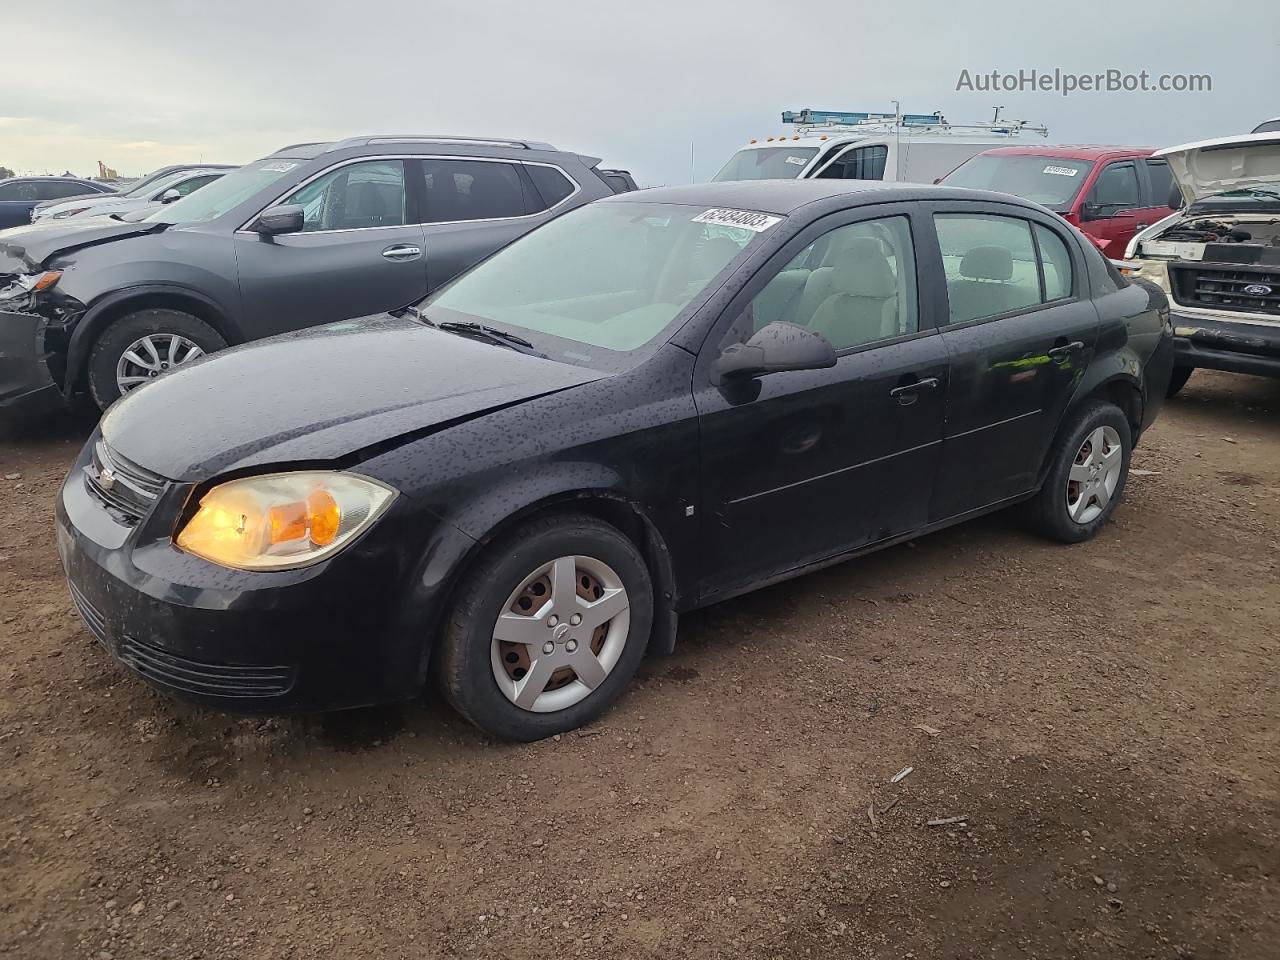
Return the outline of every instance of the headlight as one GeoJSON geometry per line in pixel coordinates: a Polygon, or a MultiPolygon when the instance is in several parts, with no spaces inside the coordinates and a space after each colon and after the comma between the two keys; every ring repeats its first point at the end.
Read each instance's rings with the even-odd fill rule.
{"type": "Polygon", "coordinates": [[[86,207],[74,208],[47,215],[48,219],[58,219],[70,217],[83,212],[89,208],[87,205],[86,207]]]}
{"type": "Polygon", "coordinates": [[[376,520],[396,496],[394,489],[369,478],[337,471],[308,471],[250,477],[219,484],[202,497],[197,511],[176,535],[177,547],[220,565],[245,570],[274,570],[307,566],[335,553],[376,520]]]}

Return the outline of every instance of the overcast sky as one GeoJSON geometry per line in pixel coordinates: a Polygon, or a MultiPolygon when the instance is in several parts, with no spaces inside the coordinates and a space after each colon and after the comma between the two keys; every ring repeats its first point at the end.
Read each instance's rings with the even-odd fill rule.
{"type": "Polygon", "coordinates": [[[245,162],[291,142],[373,133],[439,132],[542,139],[629,168],[645,186],[691,179],[690,142],[696,144],[696,178],[705,181],[746,139],[782,133],[781,110],[804,108],[890,110],[897,99],[906,113],[942,110],[953,123],[989,118],[996,104],[1007,116],[1049,125],[1050,141],[1162,145],[1246,132],[1263,119],[1280,115],[1280,3],[1275,0],[1063,0],[1056,2],[921,0],[702,0],[627,2],[440,0],[252,0],[127,0],[63,3],[48,0],[5,11],[4,81],[0,91],[0,164],[24,172],[95,173],[98,159],[130,176],[176,160],[245,162]],[[956,91],[959,75],[1034,69],[1090,73],[1107,70],[1212,75],[1212,92],[1147,94],[956,91]]]}

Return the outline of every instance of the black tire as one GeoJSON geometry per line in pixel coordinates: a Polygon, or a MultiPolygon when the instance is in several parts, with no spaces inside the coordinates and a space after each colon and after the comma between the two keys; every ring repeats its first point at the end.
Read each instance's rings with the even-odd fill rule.
{"type": "Polygon", "coordinates": [[[1175,366],[1166,391],[1166,397],[1173,397],[1184,387],[1195,368],[1191,367],[1175,366]]]}
{"type": "Polygon", "coordinates": [[[1124,413],[1115,404],[1096,400],[1080,409],[1062,432],[1056,447],[1050,452],[1051,464],[1042,487],[1035,497],[1026,504],[1024,516],[1030,527],[1047,538],[1066,543],[1077,543],[1092,538],[1108,520],[1122,496],[1127,480],[1132,450],[1132,429],[1124,413]],[[1068,509],[1068,482],[1071,469],[1086,440],[1098,427],[1111,427],[1119,437],[1122,453],[1119,478],[1108,502],[1098,515],[1082,523],[1073,519],[1068,509]]]}
{"type": "Polygon", "coordinates": [[[555,513],[526,522],[489,548],[460,584],[436,653],[436,679],[447,701],[468,721],[496,737],[519,741],[533,741],[582,726],[599,716],[618,698],[643,658],[653,622],[653,590],[646,565],[635,545],[617,529],[591,517],[575,513],[555,513]],[[577,703],[555,712],[533,712],[516,705],[497,685],[491,653],[495,623],[510,595],[539,567],[563,556],[592,557],[608,565],[620,578],[629,600],[630,622],[622,652],[602,683],[577,703]]]}
{"type": "Polygon", "coordinates": [[[196,344],[206,354],[225,348],[228,344],[221,335],[205,322],[190,314],[170,309],[145,309],[128,314],[110,323],[99,335],[90,353],[87,372],[88,387],[92,400],[103,411],[121,395],[116,376],[117,364],[128,348],[143,337],[150,335],[179,335],[196,344]]]}

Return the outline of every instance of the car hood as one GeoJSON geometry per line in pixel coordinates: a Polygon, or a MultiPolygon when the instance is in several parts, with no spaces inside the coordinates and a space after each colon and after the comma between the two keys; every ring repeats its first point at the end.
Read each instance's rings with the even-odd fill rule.
{"type": "Polygon", "coordinates": [[[116,191],[105,193],[93,192],[54,199],[38,201],[32,211],[44,211],[54,207],[59,207],[65,204],[73,204],[77,201],[94,200],[101,198],[116,196],[116,191]]]}
{"type": "Polygon", "coordinates": [[[1266,183],[1273,188],[1280,184],[1280,132],[1213,139],[1166,148],[1155,152],[1152,156],[1166,158],[1172,175],[1188,205],[1216,194],[1266,183]]]}
{"type": "Polygon", "coordinates": [[[0,231],[0,275],[31,272],[40,267],[52,255],[123,238],[157,232],[166,228],[164,224],[149,222],[126,223],[106,218],[101,219],[44,221],[0,231]]]}
{"type": "Polygon", "coordinates": [[[108,444],[123,457],[172,480],[199,482],[229,471],[303,462],[339,461],[409,435],[420,436],[485,413],[602,378],[601,372],[524,354],[511,349],[428,328],[410,319],[382,315],[318,327],[221,352],[169,373],[124,397],[110,408],[100,427],[108,444]]]}

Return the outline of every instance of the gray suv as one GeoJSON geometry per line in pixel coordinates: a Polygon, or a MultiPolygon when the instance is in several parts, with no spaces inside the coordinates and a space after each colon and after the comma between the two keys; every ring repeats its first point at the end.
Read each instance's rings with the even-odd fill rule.
{"type": "Polygon", "coordinates": [[[503,246],[562,212],[621,190],[631,181],[598,169],[599,159],[557,150],[546,143],[436,136],[379,136],[292,145],[237,170],[135,223],[108,218],[41,224],[0,232],[0,412],[56,407],[84,388],[100,408],[173,366],[225,347],[283,332],[405,307],[503,246]]]}

